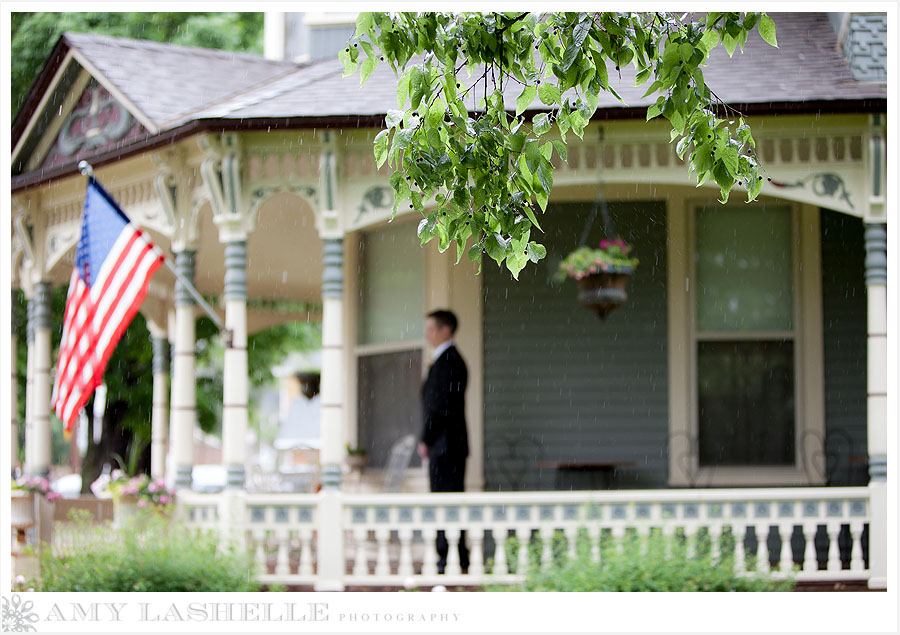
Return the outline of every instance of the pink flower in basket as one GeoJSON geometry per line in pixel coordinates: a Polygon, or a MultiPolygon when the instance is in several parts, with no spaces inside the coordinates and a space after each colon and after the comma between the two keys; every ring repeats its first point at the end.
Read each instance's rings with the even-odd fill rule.
{"type": "Polygon", "coordinates": [[[137,503],[138,508],[143,508],[147,507],[148,503],[145,499],[140,499],[137,503]]]}
{"type": "Polygon", "coordinates": [[[137,486],[130,485],[121,489],[121,495],[137,495],[139,490],[137,486]]]}
{"type": "Polygon", "coordinates": [[[162,494],[159,498],[159,502],[164,505],[169,503],[171,499],[170,498],[170,497],[165,494],[162,494]]]}

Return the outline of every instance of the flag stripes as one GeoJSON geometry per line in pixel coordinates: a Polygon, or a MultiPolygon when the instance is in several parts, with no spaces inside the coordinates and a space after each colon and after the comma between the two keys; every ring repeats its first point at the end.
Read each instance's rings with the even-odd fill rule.
{"type": "Polygon", "coordinates": [[[92,178],[88,184],[82,232],[67,297],[62,336],[52,399],[55,412],[64,423],[66,431],[71,431],[78,414],[102,380],[105,367],[117,343],[139,308],[146,294],[150,279],[162,263],[163,257],[142,231],[131,224],[109,195],[92,178]],[[107,236],[118,229],[119,233],[110,245],[98,241],[90,242],[92,236],[107,236]]]}

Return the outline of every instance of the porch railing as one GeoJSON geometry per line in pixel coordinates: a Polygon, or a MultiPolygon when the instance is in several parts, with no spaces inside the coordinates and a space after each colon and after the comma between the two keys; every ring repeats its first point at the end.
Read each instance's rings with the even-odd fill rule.
{"type": "Polygon", "coordinates": [[[734,567],[739,573],[766,572],[780,578],[791,573],[798,581],[868,579],[866,543],[869,508],[868,488],[800,488],[417,494],[340,494],[340,526],[325,526],[319,515],[320,494],[244,494],[243,528],[222,525],[223,494],[179,493],[180,515],[188,526],[242,536],[255,555],[261,582],[303,586],[317,584],[317,538],[324,531],[343,534],[344,558],[343,585],[355,586],[511,583],[521,581],[532,557],[545,567],[560,549],[574,556],[578,541],[587,538],[592,559],[599,560],[604,536],[619,540],[631,531],[644,538],[657,528],[664,535],[684,535],[690,550],[702,537],[714,557],[733,544],[734,567]],[[444,575],[437,572],[435,543],[439,529],[444,531],[450,548],[444,575]],[[456,545],[465,530],[471,561],[465,573],[460,567],[456,545]]]}

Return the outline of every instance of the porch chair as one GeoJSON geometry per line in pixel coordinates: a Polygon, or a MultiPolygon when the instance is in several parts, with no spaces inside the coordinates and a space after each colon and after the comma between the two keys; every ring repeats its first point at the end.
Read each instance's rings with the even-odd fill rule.
{"type": "Polygon", "coordinates": [[[411,433],[395,441],[390,450],[388,461],[384,473],[382,487],[384,492],[396,492],[400,491],[405,475],[417,443],[416,437],[411,433]]]}

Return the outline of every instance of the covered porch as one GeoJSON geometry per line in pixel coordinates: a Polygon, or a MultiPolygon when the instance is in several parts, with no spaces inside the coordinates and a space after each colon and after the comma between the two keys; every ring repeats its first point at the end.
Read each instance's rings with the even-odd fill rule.
{"type": "MultiPolygon", "coordinates": [[[[786,115],[760,119],[757,144],[774,180],[764,186],[761,203],[784,211],[790,249],[790,326],[756,329],[756,339],[790,340],[795,407],[787,421],[794,441],[781,464],[718,469],[699,449],[698,342],[724,340],[716,329],[698,330],[694,261],[698,210],[716,203],[713,189],[695,190],[662,125],[626,120],[599,125],[601,135],[570,143],[568,164],[559,166],[553,206],[590,204],[602,184],[605,198],[626,208],[642,201],[661,211],[640,235],[665,248],[641,257],[647,284],[634,286],[634,304],[594,330],[605,343],[616,338],[615,323],[638,314],[636,338],[657,348],[632,374],[662,378],[651,398],[633,396],[653,417],[633,453],[583,458],[626,462],[638,478],[620,491],[551,491],[537,462],[566,459],[567,444],[550,440],[561,426],[539,412],[526,422],[497,399],[505,363],[523,348],[493,336],[492,324],[534,328],[502,293],[511,287],[493,271],[476,276],[467,264],[454,267],[448,254],[416,247],[414,217],[394,214],[387,171],[374,169],[371,146],[377,124],[291,120],[279,128],[268,118],[246,117],[236,105],[233,113],[177,128],[165,141],[90,154],[99,180],[222,314],[230,335],[224,358],[222,463],[229,477],[222,493],[192,492],[196,305],[180,286],[160,273],[142,309],[154,331],[153,473],[177,486],[178,521],[254,549],[262,580],[335,591],[356,585],[510,582],[522,577],[529,550],[509,546],[540,541],[540,563],[550,563],[554,540],[574,554],[584,527],[591,557],[598,557],[601,537],[683,533],[690,545],[700,534],[719,553],[734,544],[734,566],[745,572],[749,564],[785,575],[798,564],[798,580],[865,580],[871,588],[885,588],[887,579],[886,243],[885,124],[881,114],[786,115]],[[247,334],[282,320],[321,320],[323,324],[320,493],[286,494],[247,492],[247,334]],[[462,318],[457,345],[470,367],[467,409],[470,448],[466,494],[427,494],[418,464],[408,469],[405,493],[358,492],[345,475],[345,444],[368,446],[374,459],[364,477],[377,484],[388,446],[401,434],[417,432],[417,389],[428,355],[418,324],[434,308],[450,308],[462,318]],[[858,486],[828,487],[820,235],[823,208],[864,223],[865,350],[865,444],[840,455],[866,465],[858,486]],[[438,529],[446,529],[451,546],[448,573],[438,577],[433,546],[438,529]],[[473,562],[465,574],[454,561],[453,543],[466,529],[473,562]],[[545,454],[510,451],[509,438],[529,425],[521,437],[536,442],[545,454]]],[[[29,299],[28,329],[12,331],[29,342],[25,474],[46,475],[49,468],[51,367],[49,289],[68,280],[78,231],[84,183],[70,162],[13,178],[12,281],[29,299]]],[[[596,411],[630,388],[610,380],[603,391],[572,391],[596,411]]],[[[50,147],[56,130],[34,127],[16,148],[50,147]]],[[[533,359],[521,369],[549,382],[553,377],[533,359]]]]}

